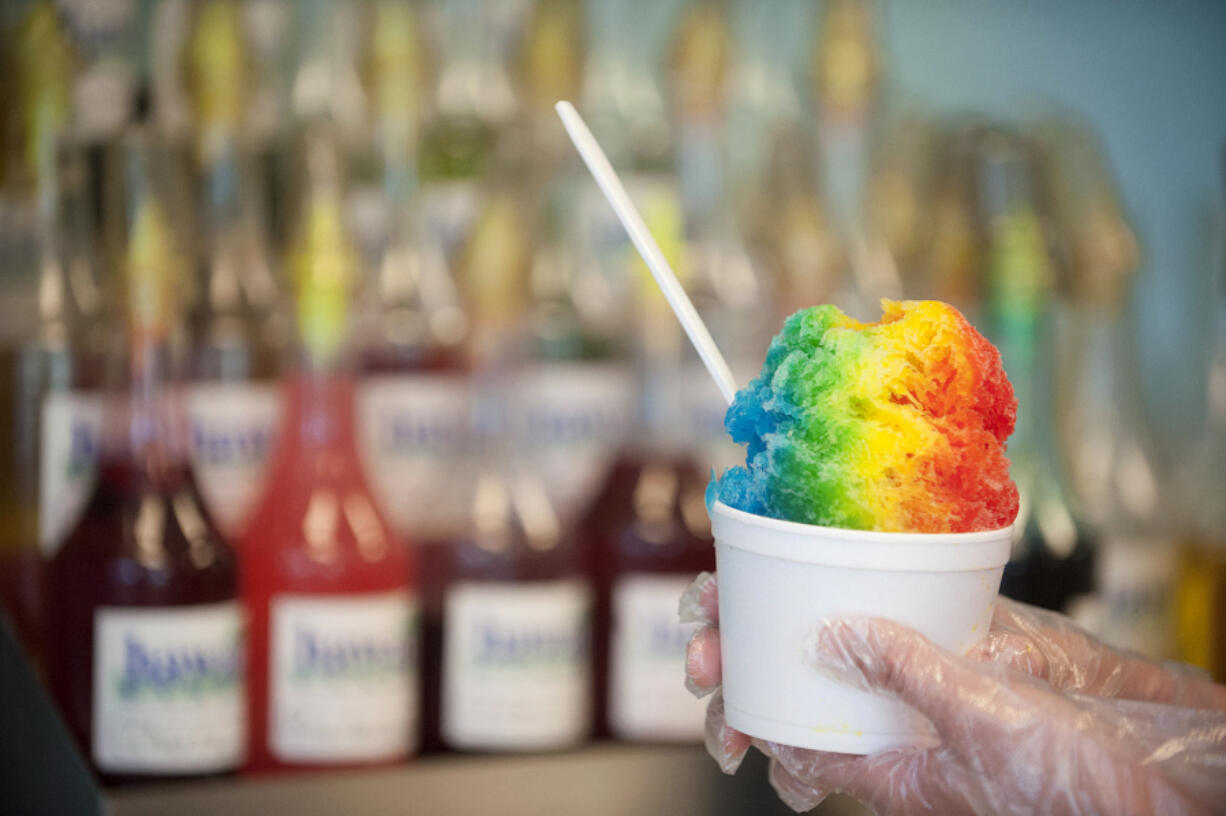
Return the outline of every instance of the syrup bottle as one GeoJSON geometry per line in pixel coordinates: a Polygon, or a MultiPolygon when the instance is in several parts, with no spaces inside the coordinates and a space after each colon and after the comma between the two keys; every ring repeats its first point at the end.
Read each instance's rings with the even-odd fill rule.
{"type": "Polygon", "coordinates": [[[1097,546],[1095,531],[1078,516],[1068,484],[1064,452],[1058,441],[1053,394],[1056,383],[1052,304],[1056,279],[1055,258],[1048,243],[1047,218],[1039,154],[1032,143],[1005,131],[990,130],[980,134],[976,152],[976,178],[981,226],[986,238],[983,265],[986,293],[984,332],[1000,350],[1003,364],[1018,398],[1017,425],[1010,442],[1011,475],[1020,490],[1020,507],[1014,529],[1014,550],[1002,580],[1001,593],[1022,601],[1063,612],[1069,600],[1092,590],[1097,546]]]}
{"type": "Polygon", "coordinates": [[[871,252],[865,226],[865,208],[871,164],[871,141],[879,129],[882,58],[877,36],[874,6],[864,0],[833,0],[822,7],[818,41],[812,53],[812,71],[822,200],[828,205],[832,224],[844,242],[852,287],[844,292],[842,308],[857,317],[874,314],[879,297],[901,297],[901,279],[893,261],[871,252]]]}
{"type": "Polygon", "coordinates": [[[543,485],[529,469],[516,466],[510,448],[505,403],[495,374],[485,372],[475,400],[475,433],[483,466],[474,485],[469,526],[450,547],[442,614],[439,728],[442,742],[452,749],[470,751],[536,751],[568,748],[585,739],[590,731],[590,588],[584,575],[580,549],[553,512],[543,485]]]}
{"type": "Polygon", "coordinates": [[[26,268],[37,289],[29,313],[36,317],[25,342],[0,350],[0,368],[6,388],[0,404],[0,426],[6,429],[0,478],[0,609],[7,612],[23,645],[36,660],[41,646],[42,566],[56,551],[78,517],[93,487],[100,419],[99,391],[107,315],[94,252],[96,237],[87,194],[88,173],[82,148],[65,140],[74,55],[65,28],[51,3],[37,3],[30,9],[17,35],[14,64],[21,107],[22,161],[13,171],[23,188],[23,211],[30,216],[31,253],[11,253],[9,263],[26,268]]]}
{"type": "MultiPolygon", "coordinates": [[[[729,349],[729,364],[738,381],[747,382],[756,374],[776,326],[771,314],[773,302],[763,262],[751,254],[738,216],[726,191],[728,153],[723,130],[725,87],[731,42],[723,2],[703,2],[690,5],[678,28],[673,53],[672,110],[686,244],[684,275],[687,291],[720,347],[729,349]]],[[[698,465],[722,470],[743,461],[743,452],[730,441],[723,423],[726,404],[694,354],[684,367],[687,427],[692,427],[698,465]]]]}
{"type": "Polygon", "coordinates": [[[439,731],[443,745],[464,751],[525,751],[562,749],[586,739],[590,729],[590,588],[584,575],[580,548],[553,507],[541,478],[522,449],[530,440],[516,434],[513,381],[522,360],[522,304],[530,251],[522,225],[512,162],[501,160],[487,190],[486,204],[464,252],[464,277],[475,324],[469,354],[474,371],[472,424],[478,464],[465,531],[442,552],[446,555],[439,640],[439,731]]]}
{"type": "Polygon", "coordinates": [[[454,264],[468,242],[469,232],[485,207],[481,195],[481,182],[495,161],[498,146],[508,125],[516,118],[518,102],[498,41],[497,13],[493,5],[472,0],[450,0],[432,3],[437,27],[433,33],[443,59],[437,71],[437,82],[425,105],[427,111],[421,142],[422,213],[427,230],[438,240],[449,263],[454,264]]]}
{"type": "Polygon", "coordinates": [[[688,410],[681,379],[683,342],[679,327],[643,268],[638,279],[642,294],[637,339],[638,406],[632,439],[613,467],[581,525],[597,593],[596,630],[600,649],[595,668],[598,733],[639,741],[698,741],[702,737],[705,705],[690,695],[683,685],[685,646],[695,626],[681,624],[676,610],[681,593],[699,571],[714,569],[714,552],[704,500],[706,477],[694,460],[694,448],[686,433],[688,410]]]}
{"type": "Polygon", "coordinates": [[[372,98],[375,103],[375,164],[378,168],[377,208],[379,229],[364,299],[368,319],[360,337],[362,380],[359,397],[359,432],[361,447],[377,495],[396,531],[413,537],[424,563],[427,543],[455,535],[463,527],[468,410],[464,349],[469,322],[456,284],[439,245],[421,225],[417,179],[417,139],[420,115],[416,105],[419,57],[414,46],[416,20],[412,6],[387,1],[374,6],[372,98]]]}
{"type": "Polygon", "coordinates": [[[529,155],[529,202],[535,211],[531,226],[535,237],[528,277],[527,364],[516,376],[516,429],[563,525],[571,526],[586,509],[608,469],[627,428],[632,406],[632,381],[621,340],[625,314],[623,302],[602,269],[568,229],[578,193],[589,193],[590,181],[557,121],[553,105],[559,99],[574,98],[578,91],[583,40],[581,6],[564,0],[547,0],[535,6],[525,38],[522,56],[526,123],[533,147],[529,155]]]}
{"type": "MultiPolygon", "coordinates": [[[[374,249],[364,305],[368,316],[360,339],[362,379],[358,397],[360,451],[369,470],[372,487],[394,529],[414,541],[422,607],[424,655],[436,658],[447,545],[463,531],[474,466],[469,429],[469,393],[464,345],[469,333],[468,316],[440,242],[424,227],[418,173],[420,54],[417,48],[418,8],[399,2],[379,2],[373,9],[371,96],[374,115],[374,162],[380,227],[374,249]]],[[[437,664],[428,659],[423,674],[422,751],[437,750],[437,664]]]]}
{"type": "MultiPolygon", "coordinates": [[[[1198,444],[1178,484],[1186,496],[1187,531],[1180,555],[1180,566],[1176,590],[1176,634],[1178,658],[1209,671],[1218,682],[1226,682],[1226,503],[1221,499],[1226,493],[1226,273],[1226,220],[1218,214],[1216,252],[1211,274],[1212,288],[1211,336],[1206,353],[1207,380],[1205,423],[1196,436],[1198,444]]],[[[1226,152],[1224,148],[1220,166],[1222,190],[1226,192],[1226,152]]]]}
{"type": "Polygon", "coordinates": [[[1166,510],[1175,494],[1167,489],[1143,409],[1141,369],[1134,329],[1129,319],[1136,269],[1141,260],[1137,240],[1123,212],[1107,162],[1090,132],[1077,122],[1056,120],[1043,129],[1053,160],[1056,215],[1069,243],[1070,278],[1060,302],[1058,330],[1063,339],[1057,392],[1062,448],[1069,452],[1070,489],[1078,511],[1099,533],[1092,594],[1070,600],[1069,613],[1087,629],[1108,643],[1160,660],[1175,657],[1175,600],[1179,555],[1166,510]]]}
{"type": "Polygon", "coordinates": [[[357,256],[345,232],[342,217],[341,172],[335,138],[329,126],[314,122],[303,136],[303,185],[296,237],[287,262],[295,283],[296,348],[282,382],[284,410],[268,486],[239,547],[243,568],[243,596],[251,619],[249,700],[252,715],[249,770],[336,767],[390,763],[404,759],[412,750],[418,712],[416,595],[414,566],[405,542],[390,529],[372,493],[358,455],[355,422],[355,387],[345,346],[349,333],[349,301],[357,273],[357,256]]]}
{"type": "Polygon", "coordinates": [[[256,166],[241,137],[245,78],[238,4],[212,1],[199,9],[189,49],[193,96],[197,114],[196,149],[200,196],[197,208],[201,262],[190,320],[193,382],[188,394],[193,467],[211,514],[226,535],[238,536],[262,490],[280,413],[278,393],[273,380],[286,337],[278,284],[269,257],[256,166]]]}
{"type": "Polygon", "coordinates": [[[127,133],[114,156],[111,190],[125,194],[109,210],[123,216],[123,250],[115,255],[125,311],[126,351],[114,373],[117,387],[104,407],[104,435],[96,485],[81,517],[47,567],[49,680],[69,727],[105,782],[218,774],[235,770],[243,761],[245,741],[243,630],[235,555],[204,509],[187,459],[185,424],[178,393],[179,355],[175,291],[183,273],[164,199],[175,178],[166,151],[141,127],[127,133]]]}

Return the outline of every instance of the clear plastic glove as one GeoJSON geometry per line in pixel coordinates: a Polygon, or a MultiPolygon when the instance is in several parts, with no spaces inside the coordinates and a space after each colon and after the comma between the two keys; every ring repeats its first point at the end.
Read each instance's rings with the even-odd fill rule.
{"type": "Polygon", "coordinates": [[[881,813],[1226,814],[1226,690],[1189,667],[1157,663],[1104,646],[1061,616],[1001,598],[986,641],[967,656],[953,655],[906,627],[881,619],[851,618],[828,621],[818,635],[813,667],[850,685],[896,697],[928,717],[942,742],[934,747],[901,749],[867,756],[824,753],[752,739],[726,726],[719,690],[720,670],[716,576],[704,573],[690,586],[680,604],[683,619],[705,623],[691,639],[687,657],[687,684],[696,694],[716,693],[707,710],[707,749],[726,773],[734,773],[751,744],[770,757],[770,781],[783,800],[797,812],[813,808],[831,791],[849,794],[881,813]]]}

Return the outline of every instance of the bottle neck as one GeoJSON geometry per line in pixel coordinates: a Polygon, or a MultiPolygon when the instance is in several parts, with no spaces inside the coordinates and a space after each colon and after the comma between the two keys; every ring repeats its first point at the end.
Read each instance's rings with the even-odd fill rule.
{"type": "Polygon", "coordinates": [[[152,477],[168,477],[186,465],[186,429],[178,391],[182,364],[180,299],[177,293],[182,284],[184,271],[175,225],[162,195],[170,183],[160,147],[144,130],[134,130],[122,145],[121,162],[122,174],[111,181],[123,193],[124,207],[112,209],[111,216],[121,220],[122,250],[115,259],[118,287],[121,292],[126,340],[121,366],[112,367],[112,382],[119,386],[112,391],[110,419],[106,424],[109,438],[104,444],[104,460],[125,459],[152,477]]]}
{"type": "Polygon", "coordinates": [[[1092,301],[1080,304],[1074,320],[1081,326],[1071,347],[1078,350],[1072,376],[1065,380],[1066,390],[1077,394],[1077,402],[1067,408],[1077,420],[1077,435],[1069,440],[1078,499],[1083,502],[1085,515],[1105,532],[1132,535],[1159,530],[1162,490],[1145,413],[1138,350],[1121,302],[1092,301]]]}
{"type": "Polygon", "coordinates": [[[73,51],[70,39],[60,20],[60,13],[49,1],[34,4],[12,41],[12,64],[18,69],[10,73],[17,79],[10,91],[20,95],[20,104],[14,107],[19,117],[24,164],[42,208],[45,193],[54,193],[57,138],[65,132],[70,117],[73,51]]]}
{"type": "Polygon", "coordinates": [[[204,239],[214,244],[241,223],[244,212],[241,174],[239,170],[236,146],[230,138],[213,143],[202,158],[203,179],[201,186],[202,198],[200,208],[203,218],[202,231],[204,239]]]}
{"type": "Polygon", "coordinates": [[[42,325],[70,322],[73,300],[64,235],[59,216],[58,195],[52,190],[45,195],[40,194],[35,223],[35,262],[37,266],[39,318],[42,325]]]}
{"type": "Polygon", "coordinates": [[[178,384],[176,356],[170,344],[165,342],[133,340],[127,349],[124,383],[110,390],[104,403],[100,462],[103,467],[120,467],[140,471],[146,478],[156,481],[174,481],[181,478],[183,469],[187,467],[187,425],[178,384]]]}
{"type": "Polygon", "coordinates": [[[39,193],[35,209],[35,261],[37,265],[39,318],[44,329],[55,325],[57,331],[71,332],[82,326],[80,322],[97,316],[102,307],[102,297],[97,287],[95,260],[92,250],[95,233],[85,197],[83,156],[74,148],[65,148],[60,154],[54,171],[39,180],[39,193]]]}
{"type": "Polygon", "coordinates": [[[441,29],[440,36],[447,59],[440,69],[434,104],[438,113],[444,116],[475,119],[496,124],[506,123],[514,117],[516,104],[515,92],[502,60],[503,50],[490,6],[476,0],[454,0],[442,6],[440,18],[441,29]]]}
{"type": "Polygon", "coordinates": [[[532,467],[524,464],[524,451],[512,420],[508,372],[504,370],[478,371],[473,384],[473,410],[472,421],[475,453],[481,465],[474,481],[469,510],[468,536],[472,544],[487,557],[507,558],[528,554],[545,555],[562,543],[562,531],[558,517],[539,476],[532,467]]]}
{"type": "Polygon", "coordinates": [[[1085,371],[1086,376],[1100,373],[1110,381],[1110,386],[1103,391],[1102,398],[1113,401],[1126,418],[1135,419],[1138,415],[1142,397],[1140,364],[1135,332],[1130,330],[1127,310],[1119,303],[1091,303],[1080,309],[1080,318],[1086,325],[1084,357],[1093,371],[1085,371]]]}
{"type": "Polygon", "coordinates": [[[1065,451],[1057,439],[1055,334],[1052,306],[1052,270],[1040,220],[1032,209],[1016,203],[991,219],[988,225],[988,293],[986,307],[988,335],[1001,352],[1003,366],[1012,385],[1018,404],[1015,430],[1008,443],[1011,473],[1020,493],[1020,508],[1016,524],[1017,544],[1036,541],[1057,557],[1068,557],[1085,535],[1085,528],[1073,509],[1065,451]]]}
{"type": "Polygon", "coordinates": [[[355,413],[355,387],[352,377],[344,370],[318,370],[304,369],[296,372],[285,380],[286,405],[281,433],[299,451],[352,447],[354,443],[355,413]]]}
{"type": "Polygon", "coordinates": [[[242,36],[241,8],[235,3],[207,3],[200,7],[194,19],[192,37],[184,48],[197,125],[198,148],[204,161],[210,153],[226,147],[242,124],[243,111],[249,78],[245,69],[242,36]]]}
{"type": "Polygon", "coordinates": [[[878,84],[879,60],[872,25],[871,13],[867,4],[856,2],[842,2],[827,5],[820,25],[821,36],[815,50],[814,78],[819,114],[824,126],[860,128],[871,114],[878,84]]]}
{"type": "Polygon", "coordinates": [[[1040,221],[1031,209],[1020,206],[994,217],[988,225],[988,323],[992,339],[1000,350],[1004,366],[1018,401],[1018,422],[1010,447],[1026,453],[1036,448],[1041,436],[1049,431],[1045,409],[1051,403],[1054,349],[1051,342],[1051,294],[1052,272],[1040,221]]]}
{"type": "Polygon", "coordinates": [[[289,359],[289,430],[300,447],[353,446],[352,332],[350,306],[360,260],[344,224],[341,160],[333,132],[323,129],[308,131],[303,144],[306,180],[296,236],[287,261],[295,287],[296,346],[289,359]]]}
{"type": "Polygon", "coordinates": [[[719,136],[719,122],[713,118],[688,117],[681,120],[677,132],[677,171],[683,208],[686,216],[688,234],[693,235],[711,230],[722,213],[721,205],[727,204],[724,192],[724,149],[719,136]]]}
{"type": "Polygon", "coordinates": [[[640,170],[666,169],[672,158],[671,136],[665,99],[658,77],[652,68],[660,36],[668,27],[665,18],[674,12],[668,4],[634,4],[613,0],[600,0],[589,5],[588,39],[592,46],[584,76],[582,95],[592,128],[615,166],[640,170]]]}
{"type": "Polygon", "coordinates": [[[635,418],[635,440],[640,450],[674,456],[686,450],[690,439],[683,398],[686,389],[685,372],[681,363],[682,353],[680,331],[657,324],[654,331],[645,330],[641,339],[637,364],[638,401],[635,418]]]}
{"type": "Polygon", "coordinates": [[[350,302],[358,274],[359,256],[347,233],[343,218],[341,191],[334,164],[337,160],[330,145],[311,144],[308,149],[317,151],[309,171],[318,174],[310,182],[300,218],[299,233],[288,260],[295,288],[296,343],[296,363],[302,370],[321,375],[333,374],[347,369],[351,337],[350,302]]]}
{"type": "Polygon", "coordinates": [[[418,41],[413,9],[406,4],[382,3],[375,8],[371,49],[376,63],[372,103],[376,113],[375,137],[384,175],[384,192],[390,206],[394,208],[409,204],[417,186],[417,135],[419,124],[419,105],[420,77],[416,47],[418,41]]]}
{"type": "Polygon", "coordinates": [[[227,314],[244,309],[250,309],[253,317],[268,318],[277,307],[277,284],[269,262],[257,192],[251,185],[252,168],[244,167],[236,144],[232,141],[219,142],[203,163],[199,211],[201,215],[200,236],[203,251],[198,309],[207,315],[227,314]]]}
{"type": "Polygon", "coordinates": [[[462,298],[442,250],[432,235],[422,228],[410,204],[401,209],[394,206],[388,214],[390,220],[378,260],[374,290],[376,301],[373,309],[378,318],[366,325],[375,335],[365,337],[363,352],[378,354],[390,352],[406,360],[418,357],[427,366],[442,364],[446,358],[460,358],[463,343],[469,332],[469,324],[462,298]]]}

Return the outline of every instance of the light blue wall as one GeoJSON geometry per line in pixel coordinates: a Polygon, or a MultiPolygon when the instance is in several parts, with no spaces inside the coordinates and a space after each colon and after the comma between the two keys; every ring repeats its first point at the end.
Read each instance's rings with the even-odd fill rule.
{"type": "Polygon", "coordinates": [[[1116,171],[1125,204],[1142,241],[1145,258],[1138,286],[1137,319],[1150,408],[1161,438],[1171,445],[1185,444],[1202,413],[1200,352],[1204,349],[1211,275],[1223,274],[1213,243],[1223,241],[1222,152],[1226,142],[1226,1],[1172,2],[1129,0],[895,0],[884,2],[884,36],[891,86],[942,111],[980,110],[1006,118],[1022,118],[1051,103],[1082,113],[1097,128],[1116,171]]]}

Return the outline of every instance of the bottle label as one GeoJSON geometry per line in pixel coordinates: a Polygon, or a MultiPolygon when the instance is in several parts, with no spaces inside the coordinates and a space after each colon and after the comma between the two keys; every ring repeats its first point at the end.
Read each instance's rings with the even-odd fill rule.
{"type": "Polygon", "coordinates": [[[595,493],[628,429],[633,406],[632,374],[626,367],[615,363],[557,363],[533,366],[522,374],[517,385],[519,420],[522,424],[522,436],[555,510],[562,519],[570,519],[582,512],[595,493]]]}
{"type": "Polygon", "coordinates": [[[102,420],[101,400],[98,395],[71,391],[58,391],[47,394],[42,405],[41,425],[42,433],[39,496],[39,544],[45,559],[53,557],[83,510],[94,485],[102,420]]]}
{"type": "Polygon", "coordinates": [[[445,601],[444,620],[441,732],[448,744],[460,748],[516,750],[547,749],[577,742],[586,735],[589,727],[590,591],[577,579],[513,584],[458,583],[448,591],[445,601]]]}
{"type": "Polygon", "coordinates": [[[631,574],[619,579],[613,588],[608,712],[610,727],[617,736],[628,739],[688,741],[701,741],[704,728],[706,702],[694,697],[684,686],[686,645],[698,624],[681,624],[678,614],[679,599],[692,577],[673,575],[631,574]]]}
{"type": "Polygon", "coordinates": [[[415,599],[407,592],[399,591],[364,596],[281,595],[271,605],[270,750],[281,761],[311,763],[374,761],[399,757],[411,750],[410,736],[417,734],[418,698],[418,619],[415,599]]]}
{"type": "Polygon", "coordinates": [[[245,746],[244,629],[242,610],[237,602],[178,607],[100,607],[94,618],[94,691],[92,753],[98,768],[111,773],[198,774],[232,770],[243,763],[245,746]]]}
{"type": "Polygon", "coordinates": [[[230,536],[237,535],[262,495],[281,410],[280,396],[275,386],[244,383],[197,383],[187,391],[187,411],[190,428],[191,462],[200,490],[211,515],[223,533],[230,536]]]}
{"type": "Polygon", "coordinates": [[[469,422],[467,385],[463,376],[411,374],[370,378],[362,387],[358,399],[360,446],[376,495],[389,520],[399,532],[427,538],[445,534],[463,525],[467,515],[466,480],[471,477],[472,463],[468,455],[469,422]]]}

